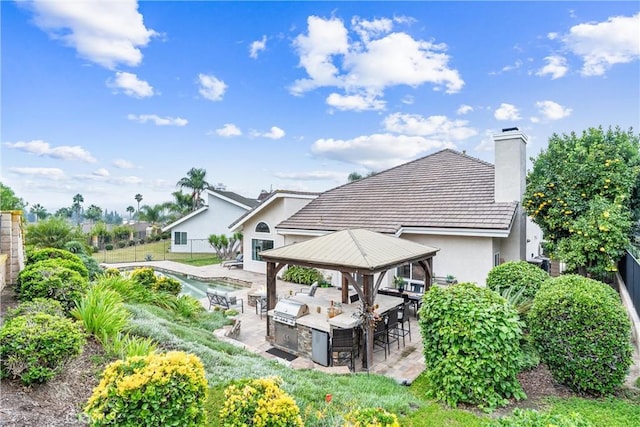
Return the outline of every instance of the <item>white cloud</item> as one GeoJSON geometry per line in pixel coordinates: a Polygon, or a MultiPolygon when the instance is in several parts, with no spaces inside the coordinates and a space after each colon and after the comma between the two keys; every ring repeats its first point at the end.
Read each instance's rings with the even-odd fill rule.
{"type": "Polygon", "coordinates": [[[547,34],[547,38],[550,40],[556,40],[559,36],[560,35],[556,32],[550,32],[547,34]]]}
{"type": "Polygon", "coordinates": [[[122,169],[132,169],[135,167],[133,163],[127,160],[121,159],[116,159],[112,164],[116,167],[122,169]]]}
{"type": "Polygon", "coordinates": [[[402,99],[401,101],[403,104],[410,105],[414,104],[415,100],[413,96],[411,95],[405,95],[402,99]]]}
{"type": "Polygon", "coordinates": [[[263,35],[262,39],[254,41],[251,43],[249,51],[250,51],[249,56],[254,59],[258,59],[258,53],[266,49],[266,45],[267,39],[266,35],[263,35]]]}
{"type": "Polygon", "coordinates": [[[109,179],[109,182],[116,185],[129,185],[140,184],[144,181],[142,179],[136,176],[126,176],[122,177],[113,177],[109,179]]]}
{"type": "Polygon", "coordinates": [[[368,95],[343,95],[336,93],[332,93],[327,97],[326,102],[327,104],[340,110],[364,111],[367,110],[383,110],[385,107],[385,101],[376,98],[374,94],[368,95]]]}
{"type": "Polygon", "coordinates": [[[517,60],[514,64],[504,66],[500,71],[494,72],[496,71],[492,71],[488,74],[493,75],[499,75],[503,73],[518,69],[523,65],[521,64],[523,64],[521,60],[517,60]]]}
{"type": "Polygon", "coordinates": [[[113,69],[119,64],[130,66],[138,66],[142,60],[141,47],[145,47],[156,32],[145,27],[142,16],[138,11],[137,0],[121,0],[117,1],[105,0],[81,1],[59,1],[37,0],[29,2],[20,3],[33,10],[35,24],[44,31],[48,33],[51,38],[59,40],[76,50],[80,56],[109,69],[113,69]]]}
{"type": "Polygon", "coordinates": [[[13,143],[9,142],[4,143],[5,146],[29,153],[44,157],[48,157],[65,160],[79,160],[91,163],[95,163],[97,160],[86,150],[80,146],[63,146],[51,147],[49,143],[41,140],[34,140],[27,142],[21,141],[13,143]]]}
{"type": "Polygon", "coordinates": [[[584,61],[581,73],[586,76],[595,76],[602,75],[615,64],[627,63],[640,59],[640,12],[632,16],[620,16],[610,17],[606,22],[584,23],[571,27],[568,34],[563,35],[561,39],[567,48],[584,61]]]}
{"type": "Polygon", "coordinates": [[[409,135],[425,136],[445,142],[464,140],[477,134],[476,130],[467,126],[468,122],[464,120],[450,120],[445,116],[433,116],[425,117],[415,114],[409,114],[395,113],[386,117],[383,122],[384,126],[387,131],[409,135]]]}
{"type": "Polygon", "coordinates": [[[178,126],[180,127],[188,125],[188,120],[183,118],[177,117],[161,117],[157,115],[153,114],[140,114],[142,115],[129,114],[126,119],[144,124],[148,122],[151,122],[158,126],[178,126]]]}
{"type": "Polygon", "coordinates": [[[227,123],[221,128],[215,130],[215,133],[221,136],[225,137],[229,137],[238,136],[242,135],[242,131],[235,125],[230,123],[227,123]]]}
{"type": "Polygon", "coordinates": [[[535,116],[531,116],[533,117],[530,117],[530,121],[533,123],[539,123],[540,121],[541,120],[537,117],[535,116]]]}
{"type": "Polygon", "coordinates": [[[10,167],[9,171],[20,175],[29,176],[36,176],[43,177],[48,179],[57,180],[64,179],[65,175],[64,171],[58,168],[32,167],[10,167]]]}
{"type": "Polygon", "coordinates": [[[519,111],[514,105],[506,103],[502,103],[499,108],[494,111],[494,117],[498,120],[506,121],[507,120],[520,120],[521,118],[519,114],[519,111]]]}
{"type": "Polygon", "coordinates": [[[552,80],[557,79],[562,77],[566,74],[568,70],[568,66],[566,64],[566,58],[556,55],[553,55],[545,57],[546,65],[537,71],[535,74],[541,76],[550,75],[552,80]]]}
{"type": "Polygon", "coordinates": [[[572,110],[561,105],[555,102],[548,100],[536,102],[536,106],[541,114],[548,120],[558,120],[567,117],[571,114],[572,110]]]}
{"type": "Polygon", "coordinates": [[[447,143],[434,139],[430,139],[420,136],[395,135],[386,133],[360,136],[352,139],[345,140],[329,138],[316,140],[312,146],[312,152],[317,155],[336,160],[361,165],[370,170],[381,170],[401,164],[414,159],[419,156],[426,154],[429,150],[447,147],[453,147],[453,144],[447,143]]]}
{"type": "Polygon", "coordinates": [[[461,115],[465,115],[468,113],[473,111],[474,110],[472,106],[464,104],[463,104],[457,109],[456,114],[461,115]]]}
{"type": "MultiPolygon", "coordinates": [[[[305,70],[308,77],[295,81],[290,88],[291,94],[298,95],[322,87],[333,87],[345,90],[344,97],[358,96],[362,99],[374,96],[378,98],[382,96],[385,88],[398,85],[417,87],[425,83],[432,83],[437,90],[443,88],[449,93],[458,92],[464,84],[457,70],[448,67],[450,57],[446,54],[447,46],[428,41],[416,40],[404,32],[392,32],[394,23],[406,23],[406,20],[379,19],[367,21],[355,16],[352,21],[352,29],[355,34],[350,38],[349,33],[343,22],[337,18],[325,19],[311,15],[307,21],[308,25],[307,33],[298,35],[294,41],[294,46],[299,57],[299,66],[305,70]]],[[[337,98],[326,98],[335,102],[337,98]]]]}
{"type": "Polygon", "coordinates": [[[483,134],[484,135],[479,144],[474,147],[474,150],[480,152],[486,152],[493,151],[495,144],[493,138],[493,136],[496,132],[492,130],[485,130],[483,134]]]}
{"type": "Polygon", "coordinates": [[[288,180],[312,181],[321,180],[329,180],[341,182],[345,182],[347,180],[348,174],[343,172],[325,171],[310,171],[306,172],[277,172],[273,174],[275,177],[288,180]]]}
{"type": "Polygon", "coordinates": [[[108,177],[110,174],[108,170],[104,168],[100,168],[93,172],[93,175],[101,177],[108,177]]]}
{"type": "Polygon", "coordinates": [[[285,136],[285,131],[280,128],[276,126],[271,127],[270,132],[266,132],[262,133],[257,131],[253,131],[252,130],[251,135],[255,137],[262,137],[276,140],[281,138],[285,136]]]}
{"type": "Polygon", "coordinates": [[[150,97],[154,95],[154,89],[148,82],[139,79],[136,74],[125,72],[116,72],[115,79],[107,81],[107,86],[114,89],[123,91],[126,95],[138,98],[150,97]]]}
{"type": "Polygon", "coordinates": [[[200,85],[199,90],[200,95],[209,100],[214,101],[221,101],[228,87],[223,81],[219,79],[212,75],[200,74],[198,76],[198,81],[200,85]]]}

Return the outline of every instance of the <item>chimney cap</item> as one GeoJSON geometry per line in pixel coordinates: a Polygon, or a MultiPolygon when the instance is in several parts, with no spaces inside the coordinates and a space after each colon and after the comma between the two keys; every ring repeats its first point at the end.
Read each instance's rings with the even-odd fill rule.
{"type": "Polygon", "coordinates": [[[502,128],[502,132],[508,132],[515,131],[519,131],[519,128],[517,127],[511,127],[507,128],[502,128]]]}

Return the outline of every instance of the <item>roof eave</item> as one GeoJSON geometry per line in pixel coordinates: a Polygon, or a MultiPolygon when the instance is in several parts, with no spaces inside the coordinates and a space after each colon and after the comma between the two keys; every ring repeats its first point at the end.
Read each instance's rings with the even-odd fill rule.
{"type": "Polygon", "coordinates": [[[208,210],[208,206],[204,206],[193,212],[181,218],[166,226],[161,229],[161,233],[169,230],[180,224],[197,215],[207,210],[208,210]]]}
{"type": "Polygon", "coordinates": [[[275,192],[273,197],[270,197],[258,205],[253,208],[229,226],[231,232],[236,230],[240,227],[247,221],[252,218],[267,207],[272,204],[275,200],[286,197],[302,199],[315,199],[319,195],[306,195],[287,193],[279,193],[275,192]]]}
{"type": "Polygon", "coordinates": [[[404,226],[399,228],[395,234],[397,238],[404,234],[433,235],[466,236],[464,237],[492,237],[505,238],[509,236],[511,232],[511,227],[512,221],[508,228],[501,229],[491,228],[484,229],[476,228],[459,228],[437,227],[416,227],[404,226]]]}

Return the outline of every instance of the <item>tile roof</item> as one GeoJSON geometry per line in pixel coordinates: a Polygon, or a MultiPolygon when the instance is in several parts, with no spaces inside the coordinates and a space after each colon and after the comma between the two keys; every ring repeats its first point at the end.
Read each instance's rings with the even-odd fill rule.
{"type": "Polygon", "coordinates": [[[322,193],[314,192],[308,192],[289,190],[276,190],[264,195],[262,199],[250,210],[246,212],[229,225],[229,229],[233,229],[238,225],[242,223],[249,217],[254,215],[258,211],[272,202],[278,197],[282,197],[291,196],[293,197],[300,196],[308,198],[317,196],[322,193]]]}
{"type": "Polygon", "coordinates": [[[229,191],[213,189],[210,189],[211,192],[216,193],[235,201],[251,208],[255,207],[259,204],[258,200],[254,199],[247,198],[236,193],[229,191]]]}
{"type": "Polygon", "coordinates": [[[333,231],[354,228],[362,228],[385,233],[394,233],[403,227],[448,228],[465,229],[508,230],[517,208],[518,202],[494,203],[494,165],[450,149],[446,149],[345,185],[326,191],[288,219],[277,225],[277,229],[289,229],[333,231]]]}

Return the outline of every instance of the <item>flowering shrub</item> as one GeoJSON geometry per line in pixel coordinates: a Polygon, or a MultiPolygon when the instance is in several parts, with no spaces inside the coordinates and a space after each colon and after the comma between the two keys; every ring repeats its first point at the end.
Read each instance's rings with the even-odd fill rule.
{"type": "Polygon", "coordinates": [[[281,380],[275,376],[271,378],[261,378],[230,385],[225,391],[226,400],[223,407],[220,411],[220,417],[225,427],[238,427],[250,425],[256,427],[280,426],[293,427],[303,427],[299,409],[294,399],[283,391],[280,387],[281,380]]]}
{"type": "Polygon", "coordinates": [[[345,422],[344,427],[401,427],[395,414],[388,412],[382,408],[365,408],[363,409],[357,409],[350,412],[345,416],[345,422]]]}
{"type": "Polygon", "coordinates": [[[166,292],[177,296],[182,290],[182,286],[180,282],[176,279],[166,276],[160,276],[162,277],[157,277],[155,283],[151,285],[153,290],[161,292],[166,292]]]}
{"type": "Polygon", "coordinates": [[[0,353],[2,357],[0,361],[0,373],[2,377],[20,378],[23,383],[27,385],[46,381],[56,375],[68,360],[80,353],[85,342],[85,337],[78,324],[69,319],[44,313],[19,316],[5,322],[0,331],[0,353]]]}
{"type": "Polygon", "coordinates": [[[192,354],[174,351],[163,354],[151,354],[147,356],[136,356],[114,362],[106,367],[100,383],[94,390],[84,409],[90,420],[91,425],[96,426],[110,425],[127,426],[151,425],[158,426],[172,425],[187,426],[200,426],[206,424],[205,404],[207,397],[207,383],[203,366],[199,358],[192,354]]]}
{"type": "Polygon", "coordinates": [[[454,407],[459,401],[490,408],[506,404],[509,398],[522,399],[525,395],[516,377],[520,367],[520,347],[521,327],[518,315],[505,299],[492,291],[467,282],[445,288],[433,287],[425,295],[419,314],[419,323],[423,338],[427,380],[430,384],[429,396],[442,400],[454,407]]]}
{"type": "Polygon", "coordinates": [[[542,359],[546,363],[555,379],[577,391],[595,394],[605,394],[613,392],[624,380],[631,364],[632,351],[630,342],[631,332],[630,322],[616,292],[609,285],[577,275],[564,275],[544,284],[538,293],[529,314],[529,325],[534,344],[542,359]]]}

